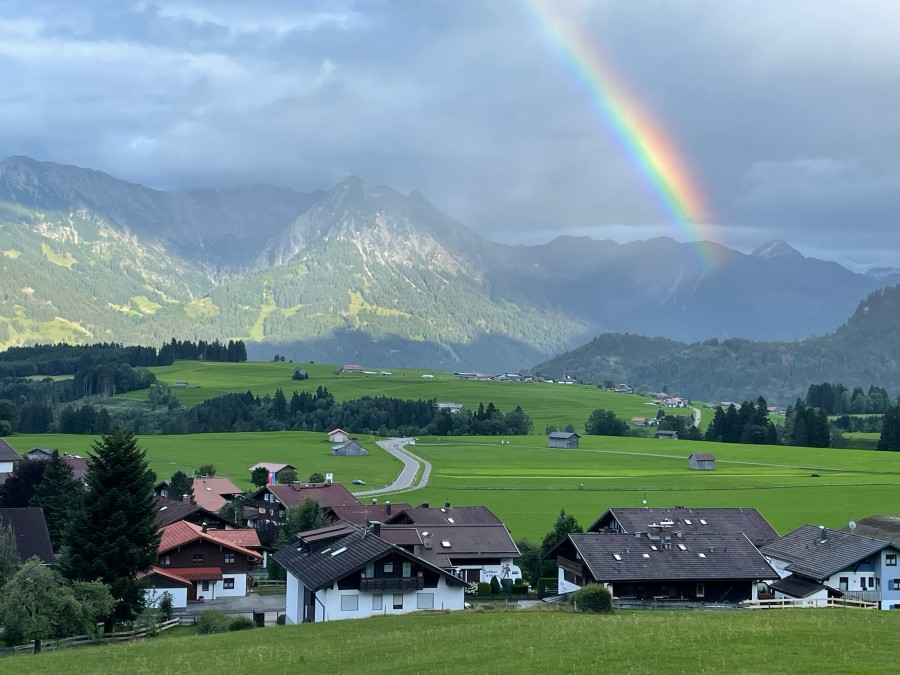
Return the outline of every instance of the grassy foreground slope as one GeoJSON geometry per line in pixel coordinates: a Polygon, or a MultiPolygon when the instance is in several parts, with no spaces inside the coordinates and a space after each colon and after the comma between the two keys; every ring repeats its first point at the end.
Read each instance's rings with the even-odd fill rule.
{"type": "MultiPolygon", "coordinates": [[[[338,401],[367,396],[385,396],[406,399],[434,399],[459,403],[474,410],[480,402],[492,401],[505,413],[519,404],[534,422],[534,431],[540,434],[551,424],[561,428],[571,423],[580,433],[590,413],[597,408],[613,409],[622,419],[655,416],[658,408],[648,404],[645,397],[605,392],[591,385],[460,380],[448,372],[403,369],[391,370],[389,375],[380,375],[381,369],[371,368],[369,373],[337,373],[338,365],[274,362],[218,363],[179,360],[174,365],[152,368],[160,382],[174,387],[176,382],[187,382],[190,388],[176,389],[174,393],[182,405],[194,405],[208,398],[249,390],[258,395],[273,394],[280,386],[289,398],[292,391],[313,390],[322,385],[332,392],[338,401]],[[295,381],[290,378],[296,369],[306,370],[311,378],[304,381],[295,381]]],[[[146,398],[147,391],[134,391],[121,397],[141,400],[146,398]]],[[[690,409],[665,409],[668,414],[691,414],[690,409]]],[[[711,418],[711,411],[702,408],[704,426],[711,418]]]]}
{"type": "Polygon", "coordinates": [[[280,673],[309,672],[386,674],[429,673],[766,672],[882,672],[896,669],[896,637],[900,624],[898,613],[840,609],[727,612],[644,612],[597,616],[560,612],[538,612],[466,613],[378,618],[256,630],[249,633],[177,638],[13,657],[0,663],[16,673],[158,673],[161,667],[170,672],[193,673],[253,672],[280,673]]]}

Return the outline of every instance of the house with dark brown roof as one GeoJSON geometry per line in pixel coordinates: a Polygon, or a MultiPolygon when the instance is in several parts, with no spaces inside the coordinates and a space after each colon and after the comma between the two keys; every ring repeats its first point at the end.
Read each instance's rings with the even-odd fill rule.
{"type": "Polygon", "coordinates": [[[676,507],[672,508],[609,508],[587,528],[587,532],[639,534],[666,532],[732,534],[744,533],[755,546],[760,547],[777,539],[779,535],[756,508],[695,508],[676,507]]]}
{"type": "Polygon", "coordinates": [[[335,523],[339,521],[345,521],[358,526],[364,526],[372,522],[386,522],[393,515],[406,509],[410,509],[412,505],[404,503],[393,504],[389,501],[379,504],[374,500],[370,503],[358,503],[354,505],[341,505],[326,507],[324,511],[325,523],[335,523]]]}
{"type": "Polygon", "coordinates": [[[461,610],[464,606],[465,583],[453,575],[393,544],[381,537],[378,523],[368,530],[346,523],[300,533],[297,540],[275,553],[275,559],[287,570],[286,623],[293,624],[406,613],[427,610],[461,610]]]}
{"type": "Polygon", "coordinates": [[[61,458],[64,463],[67,464],[72,471],[73,478],[79,482],[84,483],[87,470],[87,459],[77,454],[64,453],[61,458]]]}
{"type": "Polygon", "coordinates": [[[671,601],[716,603],[733,602],[756,599],[760,584],[777,578],[777,573],[744,534],[592,534],[569,534],[549,550],[544,559],[556,561],[558,572],[558,586],[561,593],[571,592],[590,583],[603,584],[619,601],[658,602],[671,601]]]}
{"type": "Polygon", "coordinates": [[[323,509],[335,506],[359,506],[359,501],[341,483],[295,483],[287,485],[266,485],[249,496],[249,502],[256,511],[252,513],[249,507],[245,512],[247,525],[254,526],[264,523],[280,524],[284,522],[287,509],[301,503],[308,497],[315,499],[323,509]]]}
{"type": "MultiPolygon", "coordinates": [[[[188,601],[221,597],[246,595],[248,574],[255,568],[262,558],[262,554],[236,542],[249,543],[244,532],[236,537],[224,531],[211,530],[185,521],[178,521],[160,529],[162,534],[158,552],[158,561],[154,569],[147,572],[151,584],[164,578],[180,583],[186,580],[192,583],[175,594],[169,586],[149,587],[147,594],[148,599],[159,596],[164,588],[174,595],[176,607],[185,607],[188,601]],[[162,578],[155,568],[162,570],[162,578]]],[[[258,545],[258,536],[254,541],[258,545]]]]}
{"type": "Polygon", "coordinates": [[[867,537],[814,525],[804,525],[761,548],[761,552],[779,575],[780,579],[771,585],[776,598],[792,598],[798,600],[798,604],[817,606],[829,598],[837,597],[877,603],[881,609],[900,609],[900,548],[889,541],[867,537]]]}
{"type": "Polygon", "coordinates": [[[17,553],[21,561],[25,561],[36,555],[45,564],[53,564],[55,560],[53,549],[42,507],[24,507],[22,508],[0,508],[0,525],[9,526],[12,530],[16,545],[17,553]]]}
{"type": "Polygon", "coordinates": [[[216,513],[203,508],[184,499],[180,501],[172,500],[159,496],[156,503],[156,521],[159,527],[164,527],[179,521],[186,521],[199,526],[207,525],[209,530],[222,530],[239,528],[237,524],[223,517],[216,513]]]}

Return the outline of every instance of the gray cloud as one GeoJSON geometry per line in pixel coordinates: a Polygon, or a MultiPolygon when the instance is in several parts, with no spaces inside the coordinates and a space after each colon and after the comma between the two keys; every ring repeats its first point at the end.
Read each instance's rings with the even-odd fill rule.
{"type": "MultiPolygon", "coordinates": [[[[22,154],[102,169],[116,176],[162,188],[227,185],[264,180],[304,190],[325,188],[351,173],[404,191],[418,189],[447,211],[494,240],[536,243],[561,232],[625,239],[682,234],[597,109],[591,95],[523,1],[441,1],[413,3],[386,0],[319,2],[44,2],[35,0],[0,4],[0,66],[6,76],[0,102],[0,154],[22,154]]],[[[629,3],[586,0],[552,6],[568,14],[606,55],[610,69],[674,141],[710,204],[710,235],[725,244],[749,249],[772,237],[784,238],[806,253],[856,262],[900,265],[900,42],[900,4],[873,1],[762,3],[739,0],[629,3]]]]}

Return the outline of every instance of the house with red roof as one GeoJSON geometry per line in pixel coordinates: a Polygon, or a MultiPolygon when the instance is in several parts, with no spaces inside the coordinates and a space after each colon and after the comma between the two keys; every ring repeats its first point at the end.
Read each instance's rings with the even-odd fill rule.
{"type": "Polygon", "coordinates": [[[159,555],[157,563],[142,576],[148,580],[149,586],[145,592],[148,602],[160,597],[164,591],[172,594],[175,608],[184,608],[190,600],[213,600],[219,597],[246,596],[249,574],[262,559],[262,555],[248,546],[259,546],[259,540],[255,532],[236,530],[213,530],[185,521],[178,521],[160,529],[162,534],[158,551],[159,555]]]}

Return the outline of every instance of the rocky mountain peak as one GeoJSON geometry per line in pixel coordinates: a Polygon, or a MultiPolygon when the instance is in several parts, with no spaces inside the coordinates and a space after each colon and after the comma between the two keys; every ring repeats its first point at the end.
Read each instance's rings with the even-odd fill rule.
{"type": "Polygon", "coordinates": [[[769,259],[781,257],[803,257],[801,253],[784,241],[780,239],[776,239],[767,242],[760,246],[751,253],[752,256],[764,259],[769,259]]]}

